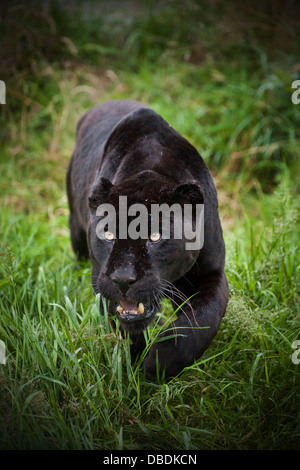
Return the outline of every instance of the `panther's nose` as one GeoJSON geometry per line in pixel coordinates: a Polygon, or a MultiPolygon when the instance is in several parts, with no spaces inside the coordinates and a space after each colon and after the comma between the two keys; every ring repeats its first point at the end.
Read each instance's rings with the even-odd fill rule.
{"type": "Polygon", "coordinates": [[[112,281],[117,284],[124,296],[133,283],[136,281],[136,277],[134,274],[128,275],[121,275],[121,273],[115,272],[110,276],[112,281]]]}

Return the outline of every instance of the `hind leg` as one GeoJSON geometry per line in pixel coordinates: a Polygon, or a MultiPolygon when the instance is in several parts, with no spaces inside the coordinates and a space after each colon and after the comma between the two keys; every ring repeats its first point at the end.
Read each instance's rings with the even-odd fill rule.
{"type": "Polygon", "coordinates": [[[71,213],[69,217],[69,226],[70,230],[72,247],[79,261],[89,258],[89,254],[87,242],[87,238],[86,233],[81,226],[78,221],[76,215],[71,213]]]}

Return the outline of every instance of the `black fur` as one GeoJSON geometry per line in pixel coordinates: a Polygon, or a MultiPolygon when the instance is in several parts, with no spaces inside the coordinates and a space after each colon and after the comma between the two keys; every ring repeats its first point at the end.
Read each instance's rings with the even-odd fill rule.
{"type": "Polygon", "coordinates": [[[163,289],[172,284],[174,305],[182,304],[182,295],[193,298],[180,309],[173,331],[178,331],[177,338],[159,342],[153,346],[144,362],[148,379],[154,379],[156,375],[156,357],[157,353],[161,370],[168,377],[175,375],[202,355],[217,332],[228,302],[228,286],[224,271],[225,249],[219,217],[217,194],[210,172],[195,148],[154,111],[137,102],[123,100],[108,102],[97,106],[86,113],[78,123],[76,147],[68,169],[67,184],[70,213],[69,223],[73,248],[79,258],[90,256],[92,263],[92,282],[94,290],[110,300],[110,311],[115,314],[120,300],[126,298],[133,302],[143,302],[146,309],[145,314],[129,319],[120,319],[123,329],[128,330],[133,340],[135,350],[139,351],[144,346],[141,331],[149,325],[158,308],[157,300],[163,289]],[[204,203],[204,245],[200,251],[185,251],[184,240],[161,240],[156,243],[146,240],[117,239],[111,242],[99,239],[96,234],[96,228],[99,221],[96,210],[101,203],[108,202],[117,208],[119,195],[127,196],[129,205],[140,202],[149,208],[152,203],[204,203]]]}

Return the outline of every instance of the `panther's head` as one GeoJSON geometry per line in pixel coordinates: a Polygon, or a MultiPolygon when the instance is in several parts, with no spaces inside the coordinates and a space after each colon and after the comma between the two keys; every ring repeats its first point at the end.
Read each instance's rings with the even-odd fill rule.
{"type": "MultiPolygon", "coordinates": [[[[94,290],[110,301],[110,311],[117,314],[123,328],[132,331],[141,331],[149,325],[158,310],[158,305],[164,294],[164,286],[179,279],[192,268],[199,254],[199,249],[186,250],[187,239],[183,229],[180,237],[174,239],[174,225],[179,224],[173,212],[169,212],[170,228],[169,235],[165,239],[164,220],[160,213],[159,224],[155,231],[151,230],[151,217],[153,217],[153,204],[159,205],[166,204],[169,208],[175,203],[182,208],[182,218],[184,204],[203,204],[203,193],[198,184],[194,182],[177,185],[169,181],[164,177],[152,171],[145,171],[125,180],[120,184],[113,184],[105,178],[100,178],[93,188],[89,198],[90,220],[88,239],[90,254],[97,275],[92,280],[94,290]],[[145,209],[141,212],[141,207],[133,204],[142,204],[145,209]],[[143,230],[142,238],[136,237],[143,230]],[[110,216],[107,212],[113,207],[110,216]],[[123,196],[121,205],[119,196],[123,196]]],[[[192,217],[194,226],[196,214],[194,210],[192,217]]]]}

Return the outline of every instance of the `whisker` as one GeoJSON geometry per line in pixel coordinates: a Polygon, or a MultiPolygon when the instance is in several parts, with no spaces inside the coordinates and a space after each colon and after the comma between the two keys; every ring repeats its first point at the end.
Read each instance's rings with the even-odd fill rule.
{"type": "Polygon", "coordinates": [[[171,292],[172,296],[172,298],[169,297],[171,301],[173,301],[177,306],[183,313],[188,320],[192,328],[192,324],[190,320],[190,319],[186,313],[175,300],[174,296],[178,298],[184,302],[190,307],[193,317],[195,323],[199,328],[199,325],[196,318],[195,312],[192,306],[190,301],[174,284],[169,281],[163,279],[161,282],[162,283],[162,287],[165,292],[171,292]]]}
{"type": "MultiPolygon", "coordinates": [[[[183,295],[180,295],[180,293],[175,293],[176,298],[177,297],[184,302],[189,302],[187,298],[183,295]]],[[[173,296],[174,298],[174,293],[172,289],[164,287],[164,291],[166,292],[170,292],[173,296]]]]}
{"type": "Polygon", "coordinates": [[[162,286],[164,290],[164,291],[171,292],[172,296],[175,297],[173,296],[177,297],[184,302],[186,302],[190,305],[189,299],[178,289],[174,286],[171,286],[171,285],[167,287],[166,286],[162,286]]]}
{"type": "MultiPolygon", "coordinates": [[[[161,302],[166,296],[164,292],[159,288],[157,288],[156,291],[153,292],[155,303],[159,306],[161,302]]],[[[171,321],[169,325],[171,328],[175,338],[174,337],[175,345],[177,345],[177,330],[174,321],[171,321]]]]}

